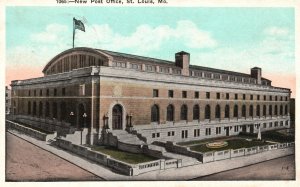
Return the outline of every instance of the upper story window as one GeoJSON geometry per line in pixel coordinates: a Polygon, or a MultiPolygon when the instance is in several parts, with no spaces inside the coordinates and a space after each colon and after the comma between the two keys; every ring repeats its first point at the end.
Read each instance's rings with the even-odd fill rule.
{"type": "Polygon", "coordinates": [[[238,94],[235,94],[235,100],[238,100],[238,94]]]}
{"type": "Polygon", "coordinates": [[[81,68],[85,66],[86,59],[86,55],[79,55],[79,68],[81,68]]]}
{"type": "Polygon", "coordinates": [[[83,85],[79,85],[79,94],[80,96],[84,96],[85,94],[85,84],[81,84],[83,85]]]}
{"type": "Polygon", "coordinates": [[[234,76],[230,76],[230,81],[235,81],[235,77],[234,76]]]}
{"type": "Polygon", "coordinates": [[[34,96],[36,96],[36,90],[34,90],[34,96]]]}
{"type": "Polygon", "coordinates": [[[197,91],[195,91],[194,95],[195,93],[194,97],[196,98],[199,98],[199,92],[197,91]]]}
{"type": "Polygon", "coordinates": [[[275,95],[275,101],[279,100],[278,99],[277,95],[276,97],[275,95]]]}
{"type": "Polygon", "coordinates": [[[228,80],[228,75],[222,75],[222,80],[228,80]]]}
{"type": "Polygon", "coordinates": [[[257,95],[257,100],[260,100],[260,95],[257,95]]]}
{"type": "Polygon", "coordinates": [[[155,66],[150,65],[146,65],[146,71],[152,72],[155,71],[155,66]]]}
{"type": "Polygon", "coordinates": [[[94,56],[89,56],[88,58],[88,62],[89,66],[95,66],[96,65],[96,61],[94,56]]]}
{"type": "Polygon", "coordinates": [[[249,83],[249,79],[247,78],[245,78],[244,81],[244,83],[249,83]]]}
{"type": "Polygon", "coordinates": [[[229,93],[226,93],[226,98],[228,101],[230,97],[229,93]]]}
{"type": "Polygon", "coordinates": [[[216,79],[220,79],[220,74],[213,74],[213,78],[216,79]]]}
{"type": "Polygon", "coordinates": [[[211,78],[211,73],[205,72],[204,75],[205,78],[211,78]]]}
{"type": "Polygon", "coordinates": [[[180,75],[181,74],[181,70],[179,69],[173,69],[173,74],[177,74],[180,75]]]}
{"type": "Polygon", "coordinates": [[[55,87],[54,92],[54,96],[57,96],[57,89],[55,87]]]}
{"type": "Polygon", "coordinates": [[[182,91],[182,98],[187,98],[187,91],[182,91]]]}
{"type": "Polygon", "coordinates": [[[202,77],[202,72],[196,71],[194,71],[194,76],[201,77],[202,77]]]}
{"type": "Polygon", "coordinates": [[[131,69],[134,69],[141,70],[141,65],[139,64],[131,64],[131,69]]]}
{"type": "Polygon", "coordinates": [[[220,99],[220,93],[218,93],[220,92],[216,93],[216,99],[220,99]]]}
{"type": "Polygon", "coordinates": [[[124,62],[114,62],[113,61],[112,66],[117,67],[126,68],[126,63],[124,62]]]}
{"type": "Polygon", "coordinates": [[[270,94],[269,99],[271,102],[272,100],[272,96],[270,94]]]}
{"type": "Polygon", "coordinates": [[[250,95],[250,100],[253,100],[253,95],[250,95]]]}
{"type": "Polygon", "coordinates": [[[246,94],[243,94],[243,100],[246,100],[246,94]]]}
{"type": "Polygon", "coordinates": [[[28,96],[31,96],[31,90],[28,91],[28,96]]]}
{"type": "Polygon", "coordinates": [[[209,99],[210,99],[210,92],[206,92],[206,98],[209,99]]]}
{"type": "Polygon", "coordinates": [[[161,73],[169,73],[169,68],[167,67],[160,67],[159,70],[161,73]]]}
{"type": "Polygon", "coordinates": [[[66,89],[64,88],[62,88],[62,96],[65,96],[66,92],[66,89]]]}
{"type": "Polygon", "coordinates": [[[49,96],[49,89],[47,89],[46,92],[46,96],[49,96]]]}
{"type": "Polygon", "coordinates": [[[242,77],[237,77],[237,82],[242,82],[242,77]]]}
{"type": "Polygon", "coordinates": [[[42,90],[41,88],[39,95],[40,96],[42,96],[42,90]]]}
{"type": "Polygon", "coordinates": [[[266,101],[266,95],[264,95],[264,101],[266,101]]]}
{"type": "Polygon", "coordinates": [[[159,97],[159,93],[158,89],[153,89],[153,97],[159,97]]]}
{"type": "Polygon", "coordinates": [[[173,98],[174,94],[174,91],[172,90],[168,90],[168,97],[173,98]]]}

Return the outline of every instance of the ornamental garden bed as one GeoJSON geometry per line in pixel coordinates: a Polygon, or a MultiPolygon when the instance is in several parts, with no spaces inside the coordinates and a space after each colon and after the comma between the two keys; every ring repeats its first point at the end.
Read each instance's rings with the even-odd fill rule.
{"type": "Polygon", "coordinates": [[[105,146],[92,146],[91,149],[95,151],[96,151],[109,155],[113,158],[130,164],[137,164],[151,161],[158,160],[158,158],[153,157],[143,154],[141,154],[131,153],[119,150],[113,147],[105,146]]]}
{"type": "Polygon", "coordinates": [[[194,151],[201,152],[219,151],[231,149],[247,148],[257,146],[270,145],[270,143],[263,141],[253,140],[249,141],[245,139],[230,139],[232,140],[227,140],[225,141],[229,144],[228,145],[224,147],[214,148],[208,148],[206,144],[202,144],[191,146],[190,149],[194,151]]]}

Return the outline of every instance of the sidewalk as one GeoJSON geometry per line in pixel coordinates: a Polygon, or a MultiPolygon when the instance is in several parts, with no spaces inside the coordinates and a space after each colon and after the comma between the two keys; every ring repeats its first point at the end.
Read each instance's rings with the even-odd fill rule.
{"type": "Polygon", "coordinates": [[[294,148],[284,149],[279,149],[252,155],[230,159],[217,161],[203,164],[199,164],[191,166],[179,168],[174,168],[165,170],[155,171],[147,173],[142,174],[137,176],[127,176],[115,173],[110,169],[95,163],[71,153],[65,151],[59,148],[53,146],[49,143],[42,141],[38,140],[20,133],[16,131],[9,130],[9,132],[37,146],[62,158],[92,173],[106,180],[172,180],[187,180],[207,175],[250,165],[272,159],[289,155],[294,154],[294,148]]]}

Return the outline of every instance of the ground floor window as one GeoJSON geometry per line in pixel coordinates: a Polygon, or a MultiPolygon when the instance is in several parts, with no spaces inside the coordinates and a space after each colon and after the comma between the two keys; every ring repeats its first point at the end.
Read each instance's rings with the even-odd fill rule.
{"type": "Polygon", "coordinates": [[[211,135],[211,128],[206,128],[206,133],[204,134],[208,135],[206,136],[211,135]]]}
{"type": "Polygon", "coordinates": [[[182,138],[188,138],[188,130],[182,130],[182,138]]]}
{"type": "Polygon", "coordinates": [[[194,129],[194,137],[199,137],[200,135],[200,129],[194,129]]]}
{"type": "Polygon", "coordinates": [[[234,126],[234,132],[238,132],[239,128],[238,127],[240,126],[234,126]]]}
{"type": "Polygon", "coordinates": [[[216,134],[221,134],[221,127],[216,127],[216,134]]]}

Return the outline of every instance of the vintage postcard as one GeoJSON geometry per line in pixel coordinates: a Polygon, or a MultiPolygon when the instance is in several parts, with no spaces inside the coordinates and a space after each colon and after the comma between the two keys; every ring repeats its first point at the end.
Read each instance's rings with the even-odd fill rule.
{"type": "Polygon", "coordinates": [[[297,1],[269,1],[257,2],[237,1],[229,2],[216,1],[124,0],[50,0],[45,2],[5,2],[1,7],[5,16],[1,21],[3,25],[2,63],[5,100],[3,107],[3,144],[5,148],[3,155],[3,179],[5,185],[17,185],[25,182],[94,182],[90,185],[100,185],[106,181],[119,181],[118,185],[129,185],[128,181],[161,181],[160,185],[223,185],[225,181],[231,181],[228,185],[256,186],[260,181],[264,185],[281,185],[297,186],[295,150],[297,146],[295,117],[297,42],[297,1]]]}

